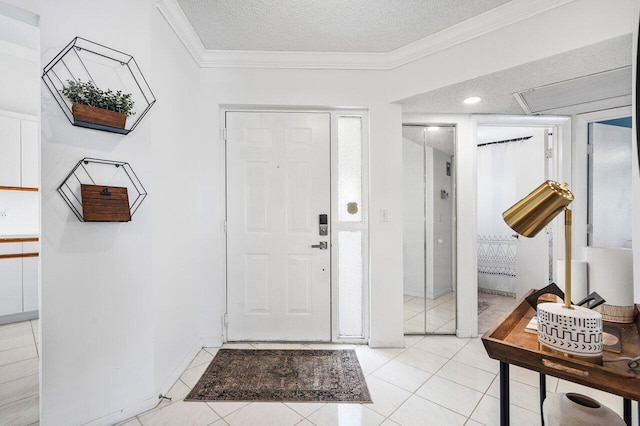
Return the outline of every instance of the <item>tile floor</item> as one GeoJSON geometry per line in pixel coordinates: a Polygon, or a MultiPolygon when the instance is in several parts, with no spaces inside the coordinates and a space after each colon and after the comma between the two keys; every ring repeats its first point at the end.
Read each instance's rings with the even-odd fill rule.
{"type": "Polygon", "coordinates": [[[37,425],[39,421],[39,361],[38,320],[28,321],[0,326],[0,425],[37,425]]]}
{"type": "MultiPolygon", "coordinates": [[[[499,364],[487,356],[480,339],[459,339],[452,336],[406,336],[406,348],[372,349],[366,346],[295,344],[228,344],[223,347],[264,349],[287,348],[297,349],[326,348],[355,348],[373,398],[373,404],[322,403],[183,402],[184,398],[200,377],[217,351],[214,347],[203,349],[168,393],[172,400],[162,402],[154,409],[122,423],[127,426],[170,425],[259,425],[264,426],[307,425],[312,426],[349,425],[499,425],[499,364]]],[[[511,424],[540,425],[538,401],[538,375],[534,372],[513,366],[510,371],[511,379],[511,424]]],[[[549,377],[547,392],[577,392],[588,395],[622,413],[622,398],[549,377]]]]}
{"type": "MultiPolygon", "coordinates": [[[[455,333],[456,321],[455,293],[451,292],[436,299],[426,299],[412,296],[404,295],[404,333],[424,333],[426,328],[426,333],[455,333]]],[[[477,300],[489,302],[489,308],[480,314],[478,318],[479,334],[483,333],[516,303],[516,298],[479,292],[477,300]]]]}
{"type": "MultiPolygon", "coordinates": [[[[374,402],[369,404],[212,402],[183,402],[184,398],[197,381],[217,351],[214,347],[201,350],[168,394],[172,401],[164,400],[154,409],[121,423],[126,426],[155,425],[262,425],[318,425],[495,425],[499,424],[499,397],[498,362],[488,358],[480,339],[458,339],[452,336],[405,336],[406,348],[372,349],[366,346],[318,344],[226,344],[230,348],[291,348],[295,349],[334,348],[355,348],[374,402]]],[[[0,425],[38,425],[38,320],[0,326],[0,425]]],[[[514,424],[539,425],[538,390],[538,377],[535,372],[511,366],[511,419],[514,424]]],[[[618,397],[571,383],[548,377],[548,392],[577,392],[591,396],[621,414],[623,401],[618,397]]],[[[486,312],[488,317],[495,315],[489,308],[486,312]]]]}

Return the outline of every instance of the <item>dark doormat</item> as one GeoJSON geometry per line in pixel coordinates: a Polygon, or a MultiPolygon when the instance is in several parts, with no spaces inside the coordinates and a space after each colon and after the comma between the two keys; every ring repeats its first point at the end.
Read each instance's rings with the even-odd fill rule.
{"type": "Polygon", "coordinates": [[[254,401],[303,402],[372,402],[365,380],[354,350],[266,350],[220,349],[198,382],[185,399],[185,401],[254,401]]]}

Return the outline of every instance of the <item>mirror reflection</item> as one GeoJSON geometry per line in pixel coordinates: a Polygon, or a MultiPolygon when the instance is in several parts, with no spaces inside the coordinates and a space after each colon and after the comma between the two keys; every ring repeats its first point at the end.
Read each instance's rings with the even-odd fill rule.
{"type": "Polygon", "coordinates": [[[404,286],[404,334],[456,334],[456,288],[454,274],[455,259],[454,232],[455,197],[454,188],[454,161],[455,127],[440,125],[404,125],[403,130],[403,194],[404,286]]]}

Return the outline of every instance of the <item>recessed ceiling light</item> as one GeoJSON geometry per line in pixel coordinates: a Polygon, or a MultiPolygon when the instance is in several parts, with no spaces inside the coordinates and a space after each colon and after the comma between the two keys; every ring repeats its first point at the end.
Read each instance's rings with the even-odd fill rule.
{"type": "Polygon", "coordinates": [[[427,131],[432,132],[438,131],[441,128],[438,126],[428,126],[427,129],[427,131]]]}
{"type": "Polygon", "coordinates": [[[481,98],[477,96],[472,96],[474,97],[470,97],[463,100],[464,104],[473,104],[477,103],[481,101],[481,98]]]}

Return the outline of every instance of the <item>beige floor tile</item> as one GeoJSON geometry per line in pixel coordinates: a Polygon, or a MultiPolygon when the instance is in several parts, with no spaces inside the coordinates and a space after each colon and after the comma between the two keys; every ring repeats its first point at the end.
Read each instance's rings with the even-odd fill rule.
{"type": "Polygon", "coordinates": [[[399,408],[389,418],[402,426],[424,426],[425,424],[454,426],[452,425],[463,425],[467,419],[463,416],[418,396],[413,395],[399,408]]]}
{"type": "Polygon", "coordinates": [[[398,356],[394,360],[411,366],[425,371],[432,374],[439,370],[448,360],[447,358],[418,349],[411,347],[398,356]]]}
{"type": "Polygon", "coordinates": [[[37,358],[30,359],[0,366],[0,385],[5,383],[25,377],[38,374],[39,363],[37,358]]]}
{"type": "Polygon", "coordinates": [[[303,417],[307,417],[324,406],[326,403],[310,403],[300,402],[298,403],[294,402],[284,403],[303,417]]]}
{"type": "Polygon", "coordinates": [[[210,347],[212,348],[203,348],[203,350],[204,350],[210,354],[211,354],[214,358],[220,348],[216,348],[210,347]]]}
{"type": "Polygon", "coordinates": [[[188,369],[199,366],[203,364],[207,364],[207,365],[213,360],[214,356],[207,351],[203,349],[199,351],[199,352],[195,357],[188,367],[188,369]]]}
{"type": "Polygon", "coordinates": [[[180,379],[185,384],[190,388],[193,388],[201,377],[208,366],[208,364],[201,364],[201,365],[186,370],[182,375],[180,379]]]}
{"type": "Polygon", "coordinates": [[[392,360],[374,372],[372,376],[383,380],[410,392],[414,392],[431,377],[431,374],[417,368],[392,360]]]}
{"type": "Polygon", "coordinates": [[[0,352],[0,366],[37,357],[38,355],[35,344],[31,344],[33,345],[25,346],[0,352]]]}
{"type": "Polygon", "coordinates": [[[33,375],[2,384],[0,387],[0,406],[8,404],[26,398],[37,396],[39,392],[39,379],[37,375],[33,375]]]}
{"type": "Polygon", "coordinates": [[[216,401],[214,402],[207,402],[207,406],[208,404],[220,417],[225,417],[234,412],[248,405],[249,402],[240,401],[242,402],[231,401],[216,401]]]}
{"type": "Polygon", "coordinates": [[[392,413],[405,401],[411,396],[411,393],[396,386],[375,377],[371,376],[367,378],[367,385],[370,392],[373,404],[367,404],[367,407],[376,412],[386,417],[392,413]]]}
{"type": "MultiPolygon", "coordinates": [[[[510,379],[538,388],[539,386],[539,373],[535,371],[527,369],[513,365],[509,365],[509,375],[510,379]]],[[[555,392],[558,384],[558,379],[552,376],[546,375],[546,380],[547,392],[555,392]]]]}
{"type": "Polygon", "coordinates": [[[24,334],[22,335],[0,339],[0,352],[4,351],[18,348],[35,344],[34,336],[31,334],[24,334]]]}
{"type": "Polygon", "coordinates": [[[187,426],[204,426],[212,423],[219,419],[218,415],[204,403],[198,402],[191,402],[177,401],[166,406],[146,413],[138,417],[143,426],[172,426],[176,425],[187,426]]]}
{"type": "MultiPolygon", "coordinates": [[[[489,395],[485,395],[480,402],[472,414],[471,419],[485,425],[500,425],[500,406],[499,399],[489,395]]],[[[511,424],[518,425],[536,426],[541,424],[541,420],[540,415],[517,406],[511,405],[510,408],[510,420],[511,424]]]]}
{"type": "Polygon", "coordinates": [[[356,349],[356,353],[362,370],[365,375],[369,375],[370,374],[388,362],[389,362],[389,358],[383,355],[379,354],[372,350],[368,346],[364,346],[356,349]]]}
{"type": "Polygon", "coordinates": [[[39,421],[39,399],[37,395],[8,404],[0,406],[0,425],[30,425],[39,421]]]}
{"type": "MultiPolygon", "coordinates": [[[[528,410],[536,413],[540,413],[540,405],[539,388],[528,385],[514,380],[510,380],[510,384],[509,391],[511,404],[528,410]]],[[[487,391],[487,394],[495,397],[499,399],[500,395],[500,381],[497,377],[487,391]]],[[[551,393],[547,392],[547,396],[551,393]]]]}
{"type": "Polygon", "coordinates": [[[172,399],[170,400],[174,402],[185,398],[191,389],[184,383],[180,380],[178,380],[167,393],[165,396],[172,399]]]}
{"type": "Polygon", "coordinates": [[[467,365],[473,366],[491,373],[499,373],[499,361],[490,358],[487,353],[484,347],[480,349],[478,349],[473,345],[462,348],[452,359],[467,365]]]}
{"type": "Polygon", "coordinates": [[[31,325],[29,321],[22,322],[2,325],[0,327],[0,339],[3,339],[27,335],[32,335],[33,331],[31,325]]]}
{"type": "Polygon", "coordinates": [[[364,345],[349,344],[345,344],[323,343],[311,343],[304,346],[309,349],[322,350],[331,350],[352,349],[356,349],[364,345]]]}
{"type": "Polygon", "coordinates": [[[368,408],[368,406],[357,404],[327,404],[307,418],[313,425],[320,426],[348,425],[350,426],[367,425],[379,425],[384,421],[384,417],[368,408]]]}
{"type": "Polygon", "coordinates": [[[267,426],[283,426],[294,425],[300,422],[303,418],[293,410],[281,403],[252,403],[223,418],[231,426],[252,426],[256,425],[267,426]]]}
{"type": "Polygon", "coordinates": [[[412,317],[404,322],[404,333],[421,333],[425,332],[425,326],[426,328],[424,312],[421,312],[412,317]]]}
{"type": "Polygon", "coordinates": [[[405,347],[407,348],[415,345],[421,341],[425,338],[425,336],[417,335],[406,335],[405,337],[404,335],[405,347]]]}
{"type": "Polygon", "coordinates": [[[460,351],[468,343],[468,339],[461,339],[451,336],[427,336],[423,339],[414,345],[414,348],[420,349],[430,353],[445,357],[452,357],[460,351]]]}
{"type": "Polygon", "coordinates": [[[493,381],[496,375],[474,367],[451,360],[444,365],[435,375],[481,392],[485,392],[489,387],[493,381]]]}
{"type": "Polygon", "coordinates": [[[446,408],[466,417],[470,416],[483,395],[483,393],[450,381],[437,376],[433,376],[415,393],[417,395],[446,408]]]}

